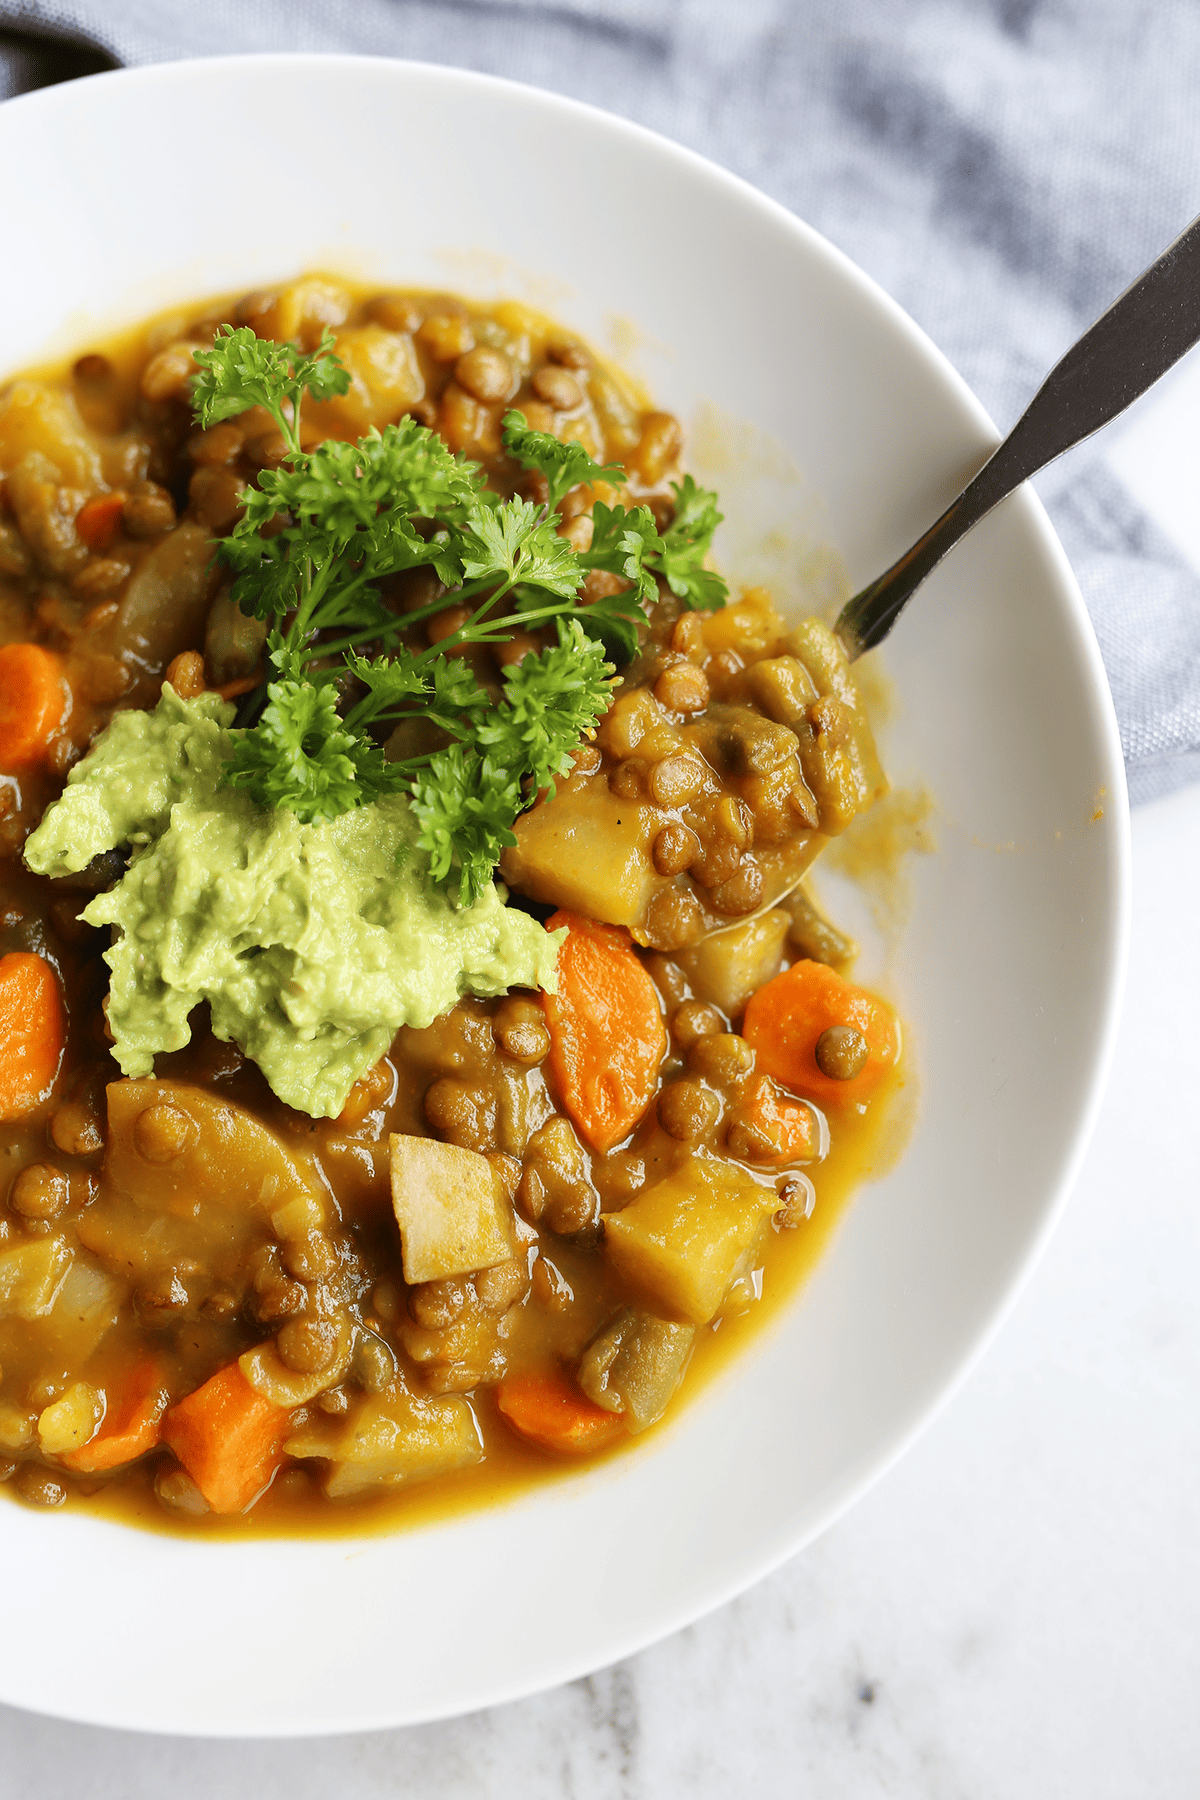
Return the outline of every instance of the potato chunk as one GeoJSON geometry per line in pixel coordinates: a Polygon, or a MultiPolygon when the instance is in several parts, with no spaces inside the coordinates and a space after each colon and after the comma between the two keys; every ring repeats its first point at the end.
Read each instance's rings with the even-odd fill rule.
{"type": "Polygon", "coordinates": [[[732,1280],[743,1271],[774,1207],[779,1204],[774,1189],[761,1187],[745,1171],[716,1159],[692,1155],[671,1175],[645,1189],[621,1212],[605,1217],[605,1252],[617,1270],[669,1314],[698,1325],[714,1317],[732,1280]]]}
{"type": "Polygon", "coordinates": [[[717,611],[701,615],[705,648],[710,655],[727,650],[755,658],[774,647],[786,634],[786,625],[775,607],[768,591],[760,586],[745,591],[741,599],[728,604],[717,611]]]}
{"type": "Polygon", "coordinates": [[[103,1395],[87,1382],[73,1383],[60,1398],[45,1407],[39,1415],[37,1428],[40,1446],[45,1455],[63,1455],[81,1448],[94,1437],[104,1418],[105,1404],[103,1395]]]}
{"type": "Polygon", "coordinates": [[[708,937],[678,957],[697,996],[720,1007],[731,1018],[740,1012],[751,995],[779,971],[783,944],[791,924],[789,912],[775,909],[708,937]]]}
{"type": "Polygon", "coordinates": [[[20,379],[8,386],[0,403],[0,471],[10,471],[31,452],[45,456],[54,465],[58,480],[91,493],[102,485],[101,461],[96,440],[83,423],[72,396],[36,380],[20,379]]]}
{"type": "Polygon", "coordinates": [[[330,1465],[322,1481],[323,1490],[330,1499],[352,1497],[374,1488],[387,1487],[449,1473],[481,1460],[482,1452],[478,1428],[469,1404],[458,1398],[425,1399],[394,1388],[382,1396],[366,1399],[348,1421],[314,1420],[286,1441],[284,1448],[293,1458],[326,1458],[330,1465]]]}
{"type": "Polygon", "coordinates": [[[357,438],[372,428],[392,422],[424,396],[424,384],[411,336],[391,331],[375,323],[346,328],[336,334],[336,352],[352,377],[347,393],[323,402],[305,405],[303,418],[307,429],[335,436],[357,438]]]}
{"type": "Polygon", "coordinates": [[[646,1311],[626,1308],[596,1337],[584,1352],[578,1372],[578,1382],[586,1395],[605,1410],[622,1413],[631,1434],[642,1431],[661,1417],[679,1384],[695,1338],[695,1326],[665,1321],[646,1311]]]}
{"type": "Polygon", "coordinates": [[[107,1087],[109,1140],[104,1172],[107,1182],[142,1205],[183,1218],[196,1218],[206,1203],[241,1214],[259,1211],[272,1215],[288,1201],[308,1191],[310,1186],[276,1134],[243,1108],[188,1084],[148,1078],[114,1082],[107,1087]]]}
{"type": "Polygon", "coordinates": [[[534,899],[608,923],[636,927],[644,922],[652,895],[665,884],[655,871],[651,853],[654,838],[671,815],[643,801],[622,799],[601,780],[573,780],[562,786],[553,802],[540,804],[519,818],[514,828],[518,844],[503,854],[501,872],[518,891],[534,899]]]}
{"type": "Polygon", "coordinates": [[[285,343],[298,342],[308,351],[316,348],[325,329],[340,327],[349,315],[352,300],[349,290],[341,283],[319,275],[303,277],[284,286],[254,321],[254,327],[259,337],[270,337],[285,343]]]}
{"type": "Polygon", "coordinates": [[[411,1284],[440,1280],[509,1261],[515,1252],[511,1207],[499,1190],[487,1158],[475,1152],[423,1137],[393,1134],[390,1139],[393,1206],[401,1234],[404,1277],[411,1284]]]}
{"type": "Polygon", "coordinates": [[[50,1312],[72,1264],[73,1252],[63,1236],[55,1234],[19,1244],[0,1252],[0,1318],[10,1317],[26,1321],[43,1317],[50,1312]]]}
{"type": "Polygon", "coordinates": [[[244,1379],[255,1391],[272,1404],[288,1410],[307,1403],[317,1395],[341,1380],[349,1367],[354,1347],[354,1333],[348,1316],[343,1312],[337,1319],[338,1334],[335,1347],[327,1367],[312,1373],[298,1373],[287,1367],[279,1356],[274,1340],[267,1340],[244,1353],[237,1361],[244,1379]]]}

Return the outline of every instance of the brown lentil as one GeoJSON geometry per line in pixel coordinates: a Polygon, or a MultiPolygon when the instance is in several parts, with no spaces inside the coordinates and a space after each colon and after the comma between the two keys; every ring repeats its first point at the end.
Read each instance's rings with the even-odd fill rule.
{"type": "Polygon", "coordinates": [[[247,483],[228,467],[204,465],[196,469],[191,479],[188,491],[190,506],[204,524],[217,535],[228,535],[242,510],[247,483]]]}
{"type": "Polygon", "coordinates": [[[93,1154],[104,1147],[104,1135],[100,1121],[94,1109],[83,1102],[71,1101],[57,1107],[51,1121],[51,1137],[56,1147],[67,1154],[81,1156],[93,1154]]]}
{"type": "Polygon", "coordinates": [[[578,381],[566,368],[551,366],[545,366],[536,370],[531,377],[531,386],[536,397],[560,412],[574,411],[582,405],[583,396],[578,381]]]}
{"type": "Polygon", "coordinates": [[[165,671],[164,679],[184,699],[195,698],[206,690],[206,681],[203,657],[196,651],[185,651],[173,659],[165,671]]]}
{"type": "Polygon", "coordinates": [[[685,948],[696,941],[704,932],[703,914],[695,895],[682,887],[673,885],[660,889],[653,897],[647,909],[645,934],[648,942],[658,949],[668,950],[685,948]]]}
{"type": "Polygon", "coordinates": [[[660,675],[654,686],[654,697],[669,711],[688,714],[702,711],[709,702],[709,681],[704,671],[691,662],[684,661],[671,666],[660,675]]]}
{"type": "Polygon", "coordinates": [[[651,797],[659,806],[670,807],[682,806],[699,792],[704,782],[704,768],[698,758],[689,754],[673,754],[653,764],[650,769],[647,783],[651,797]]]}
{"type": "Polygon", "coordinates": [[[151,1164],[166,1164],[176,1159],[195,1142],[198,1136],[198,1128],[192,1118],[179,1108],[166,1103],[158,1103],[148,1108],[140,1114],[134,1127],[134,1143],[140,1155],[151,1164]]]}
{"type": "Polygon", "coordinates": [[[330,1274],[336,1266],[337,1254],[328,1239],[317,1231],[297,1240],[290,1241],[282,1247],[282,1261],[289,1274],[298,1280],[309,1282],[318,1280],[330,1274]]]}
{"type": "Polygon", "coordinates": [[[383,294],[368,301],[364,310],[367,317],[389,330],[405,334],[415,333],[422,323],[423,313],[421,305],[407,296],[383,294]]]}
{"type": "Polygon", "coordinates": [[[32,1504],[49,1508],[62,1506],[66,1502],[68,1491],[64,1481],[49,1470],[31,1462],[24,1462],[17,1471],[14,1485],[23,1499],[32,1504]]]}
{"type": "Polygon", "coordinates": [[[441,1329],[454,1323],[462,1312],[465,1300],[465,1291],[462,1283],[456,1280],[443,1280],[419,1284],[410,1289],[407,1302],[407,1309],[415,1324],[430,1330],[441,1329]]]}
{"type": "Polygon", "coordinates": [[[668,1135],[682,1142],[695,1142],[706,1136],[716,1123],[720,1112],[720,1103],[715,1094],[696,1081],[684,1079],[669,1083],[659,1094],[657,1106],[659,1122],[668,1135]]]}
{"type": "Polygon", "coordinates": [[[396,1375],[396,1358],[394,1352],[380,1337],[368,1332],[361,1335],[355,1350],[351,1366],[351,1377],[366,1393],[380,1393],[390,1386],[396,1375]]]}
{"type": "Polygon", "coordinates": [[[188,1517],[201,1517],[210,1510],[208,1503],[192,1478],[176,1463],[167,1463],[161,1467],[155,1477],[154,1488],[158,1500],[169,1511],[188,1517]]]}
{"type": "Polygon", "coordinates": [[[816,1199],[815,1190],[810,1179],[802,1173],[797,1172],[780,1183],[778,1188],[781,1204],[773,1216],[772,1222],[777,1230],[794,1230],[812,1216],[816,1199]]]}
{"type": "Polygon", "coordinates": [[[690,828],[679,823],[673,823],[666,826],[656,835],[652,848],[652,857],[657,874],[668,877],[687,871],[701,854],[700,840],[690,828]]]}
{"type": "Polygon", "coordinates": [[[710,1004],[693,1000],[685,1002],[677,1008],[671,1019],[671,1032],[679,1046],[685,1053],[694,1048],[701,1038],[723,1033],[725,1029],[725,1022],[716,1008],[710,1004]]]}
{"type": "Polygon", "coordinates": [[[178,342],[163,349],[148,362],[141,374],[139,386],[144,398],[153,402],[186,398],[191,377],[197,371],[193,356],[194,346],[190,343],[178,342]]]}
{"type": "Polygon", "coordinates": [[[173,527],[176,520],[175,506],[169,491],[152,482],[137,482],[127,494],[122,511],[122,526],[128,535],[137,539],[145,539],[160,535],[173,527]]]}
{"type": "Polygon", "coordinates": [[[480,403],[500,402],[508,399],[515,390],[516,383],[512,365],[508,357],[500,350],[480,345],[459,358],[455,365],[454,375],[457,382],[480,403]]]}
{"type": "Polygon", "coordinates": [[[537,654],[541,647],[539,640],[531,634],[523,632],[514,632],[510,639],[494,646],[492,653],[500,669],[502,670],[520,663],[528,654],[537,654]]]}
{"type": "Polygon", "coordinates": [[[110,380],[114,373],[113,365],[107,356],[97,353],[89,353],[77,359],[72,368],[72,376],[78,381],[88,384],[98,384],[110,380]]]}
{"type": "Polygon", "coordinates": [[[493,1018],[493,1032],[498,1046],[506,1056],[527,1065],[541,1064],[550,1050],[550,1037],[542,1008],[535,1001],[512,995],[502,1003],[493,1018]]]}
{"type": "Polygon", "coordinates": [[[697,613],[689,611],[682,614],[673,628],[671,639],[671,651],[699,663],[704,661],[706,654],[702,621],[697,613]]]}
{"type": "Polygon", "coordinates": [[[843,1081],[852,1079],[858,1075],[868,1060],[869,1047],[864,1036],[855,1028],[843,1025],[835,1025],[822,1032],[816,1041],[814,1055],[818,1068],[829,1078],[843,1081]]]}
{"type": "Polygon", "coordinates": [[[716,1087],[749,1074],[754,1069],[754,1051],[745,1039],[733,1033],[720,1032],[699,1037],[691,1048],[688,1058],[689,1068],[716,1087]]]}
{"type": "Polygon", "coordinates": [[[206,467],[226,465],[236,460],[242,450],[245,440],[245,435],[241,427],[232,420],[227,420],[192,434],[187,443],[187,453],[195,464],[206,467]]]}
{"type": "Polygon", "coordinates": [[[83,599],[95,599],[113,593],[121,587],[130,574],[130,564],[116,557],[93,557],[70,580],[71,591],[83,599]]]}
{"type": "Polygon", "coordinates": [[[612,792],[622,799],[635,800],[640,798],[644,789],[644,783],[647,766],[641,759],[630,757],[618,764],[609,776],[608,784],[612,792]]]}
{"type": "Polygon", "coordinates": [[[573,1302],[574,1294],[569,1282],[555,1263],[545,1256],[540,1256],[534,1264],[531,1280],[532,1295],[537,1304],[552,1312],[559,1313],[565,1312],[573,1302]]]}
{"type": "Polygon", "coordinates": [[[27,1166],[16,1176],[9,1190],[9,1206],[27,1219],[47,1220],[56,1218],[68,1205],[70,1198],[69,1182],[65,1172],[50,1165],[35,1163],[27,1166]]]}
{"type": "Polygon", "coordinates": [[[343,1416],[349,1411],[350,1397],[346,1389],[340,1385],[326,1390],[317,1397],[316,1404],[321,1411],[331,1416],[343,1416]]]}
{"type": "Polygon", "coordinates": [[[762,901],[764,886],[762,871],[751,856],[745,856],[734,874],[715,888],[711,896],[711,903],[715,911],[723,915],[738,917],[754,911],[762,901]]]}
{"type": "Polygon", "coordinates": [[[524,1260],[512,1259],[477,1273],[474,1278],[475,1291],[480,1304],[487,1313],[497,1314],[505,1312],[525,1295],[529,1286],[529,1273],[524,1260]]]}
{"type": "Polygon", "coordinates": [[[434,1081],[425,1092],[423,1107],[426,1121],[441,1138],[462,1148],[482,1152],[496,1149],[496,1097],[481,1087],[447,1076],[434,1081]]]}
{"type": "Polygon", "coordinates": [[[548,360],[559,365],[576,371],[590,369],[591,359],[586,349],[578,343],[567,341],[553,342],[547,346],[546,353],[548,360]]]}
{"type": "Polygon", "coordinates": [[[471,616],[470,609],[462,605],[455,605],[433,615],[426,621],[425,630],[429,644],[433,645],[461,630],[471,616]]]}

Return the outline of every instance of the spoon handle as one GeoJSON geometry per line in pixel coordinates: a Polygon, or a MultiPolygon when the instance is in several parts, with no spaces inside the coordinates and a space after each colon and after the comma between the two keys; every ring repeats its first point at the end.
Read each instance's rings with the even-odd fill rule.
{"type": "Polygon", "coordinates": [[[834,627],[851,661],[883,640],[910,596],[952,546],[1003,498],[1049,463],[1111,421],[1162,376],[1200,337],[1200,216],[1122,294],[1055,366],[1014,428],[956,500],[893,566],[847,602],[834,627]]]}

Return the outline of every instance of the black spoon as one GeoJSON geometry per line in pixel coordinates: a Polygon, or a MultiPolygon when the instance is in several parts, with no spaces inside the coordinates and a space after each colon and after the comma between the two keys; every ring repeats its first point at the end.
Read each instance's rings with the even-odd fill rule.
{"type": "Polygon", "coordinates": [[[851,662],[884,639],[911,595],[953,545],[1011,491],[1069,449],[1103,427],[1137,399],[1200,339],[1200,216],[1121,295],[1055,366],[1016,425],[954,502],[897,562],[844,605],[834,628],[851,662]]]}

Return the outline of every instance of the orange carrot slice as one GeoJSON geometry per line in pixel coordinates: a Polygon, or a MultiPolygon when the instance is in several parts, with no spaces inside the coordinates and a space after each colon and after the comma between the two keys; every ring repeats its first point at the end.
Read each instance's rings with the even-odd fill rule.
{"type": "Polygon", "coordinates": [[[65,1043],[64,1017],[57,976],[48,961],[36,953],[12,952],[0,959],[0,1120],[16,1119],[32,1109],[48,1095],[58,1071],[65,1043]]]}
{"type": "Polygon", "coordinates": [[[70,1468],[87,1473],[101,1473],[131,1462],[155,1447],[161,1439],[161,1423],[170,1401],[170,1391],[163,1378],[163,1370],[157,1359],[151,1359],[138,1366],[124,1391],[115,1400],[111,1398],[100,1431],[89,1443],[62,1456],[61,1460],[70,1468]]]}
{"type": "Polygon", "coordinates": [[[625,1428],[622,1417],[597,1406],[581,1394],[564,1372],[530,1372],[507,1374],[498,1387],[497,1398],[500,1411],[511,1427],[525,1439],[555,1452],[577,1455],[594,1453],[612,1443],[625,1428]]]}
{"type": "Polygon", "coordinates": [[[558,992],[542,995],[551,1041],[550,1060],[566,1109],[581,1133],[593,1147],[604,1152],[627,1136],[652,1101],[667,1042],[657,990],[635,953],[627,931],[560,910],[547,923],[548,931],[567,926],[569,933],[557,957],[558,992]]]}
{"type": "Polygon", "coordinates": [[[13,643],[0,647],[0,769],[16,770],[42,759],[68,712],[70,697],[64,678],[61,658],[32,643],[13,643]]]}
{"type": "Polygon", "coordinates": [[[885,1001],[848,982],[825,965],[807,960],[798,962],[763,986],[747,1004],[742,1032],[755,1051],[757,1069],[831,1109],[867,1101],[900,1057],[900,1031],[895,1012],[885,1001]],[[858,1074],[847,1080],[832,1079],[818,1067],[815,1057],[816,1042],[825,1030],[838,1024],[853,1027],[867,1039],[868,1057],[858,1074]]]}
{"type": "Polygon", "coordinates": [[[247,1510],[267,1487],[284,1460],[282,1446],[289,1429],[290,1413],[263,1398],[248,1384],[236,1362],[224,1368],[165,1413],[161,1435],[216,1513],[237,1513],[247,1510]]]}
{"type": "Polygon", "coordinates": [[[747,1086],[737,1107],[727,1142],[731,1154],[753,1161],[778,1163],[813,1159],[820,1153],[820,1120],[810,1104],[784,1092],[768,1076],[755,1076],[747,1086]]]}
{"type": "Polygon", "coordinates": [[[92,551],[108,548],[117,536],[120,529],[126,494],[117,492],[94,496],[85,502],[74,520],[77,537],[92,551]]]}

